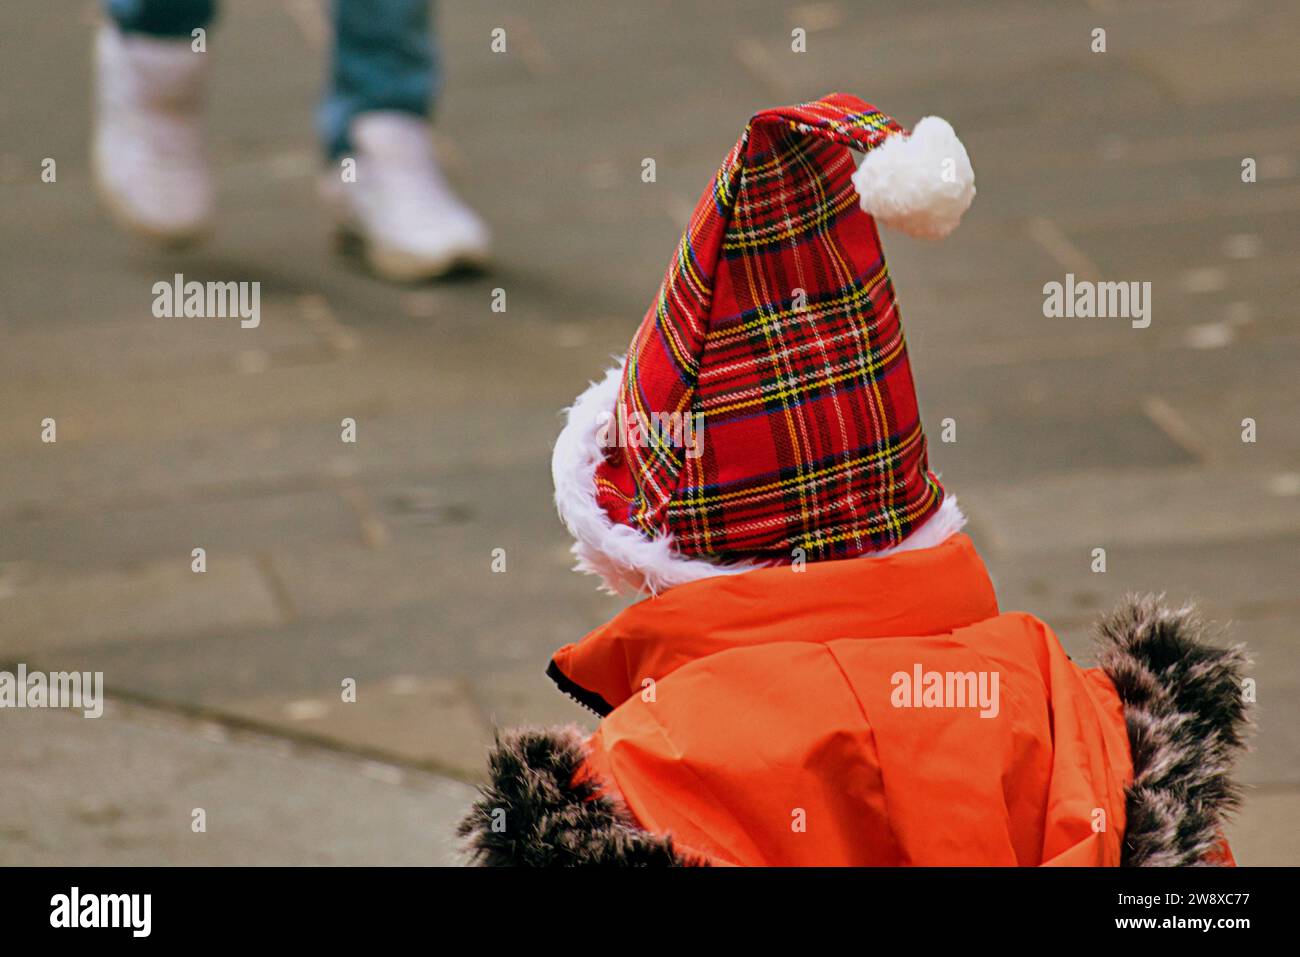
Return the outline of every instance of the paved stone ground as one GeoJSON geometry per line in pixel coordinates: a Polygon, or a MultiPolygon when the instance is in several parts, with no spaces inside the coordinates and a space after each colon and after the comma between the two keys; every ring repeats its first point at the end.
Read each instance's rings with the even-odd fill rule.
{"type": "Polygon", "coordinates": [[[934,463],[960,497],[1007,608],[1030,609],[1056,625],[1073,654],[1086,656],[1088,622],[1132,587],[1196,597],[1255,652],[1261,728],[1243,774],[1251,789],[1232,835],[1243,863],[1300,863],[1300,672],[1295,651],[1300,543],[1300,342],[1295,317],[1300,242],[1300,20],[1288,2],[874,3],[867,18],[847,2],[664,3],[446,4],[440,15],[448,78],[438,126],[450,175],[496,227],[499,264],[491,275],[423,288],[388,288],[334,257],[315,193],[311,109],[320,74],[321,18],[317,0],[232,0],[210,42],[215,71],[212,123],[223,219],[213,242],[197,252],[164,256],[117,235],[95,205],[86,162],[92,3],[57,18],[33,0],[0,6],[0,662],[104,671],[117,705],[99,722],[52,714],[0,714],[0,792],[0,863],[447,861],[446,834],[465,799],[493,724],[584,719],[540,674],[549,652],[606,619],[618,606],[568,571],[567,543],[550,507],[548,458],[561,407],[624,345],[652,295],[694,200],[752,110],[840,89],[859,92],[909,123],[930,111],[951,118],[974,156],[981,194],[962,228],[940,247],[885,236],[904,310],[934,463]],[[178,271],[188,278],[262,281],[262,326],[151,317],[152,284],[178,271]],[[1153,283],[1153,324],[1043,318],[1041,287],[1065,275],[1153,283]],[[506,27],[509,53],[489,52],[489,30],[506,27]],[[188,832],[194,806],[209,811],[208,834],[188,832]],[[356,446],[338,441],[343,416],[359,422],[356,446]],[[790,30],[808,29],[808,53],[790,53],[790,30]],[[640,182],[641,158],[657,159],[658,183],[640,182]],[[57,418],[58,443],[39,442],[44,417],[57,418]],[[1107,29],[1107,53],[1089,52],[1092,28],[1107,29]],[[189,572],[194,547],[207,549],[208,573],[189,572]],[[343,678],[358,682],[357,704],[338,701],[343,678]],[[42,158],[57,159],[57,183],[39,181],[42,158]],[[1258,182],[1241,183],[1242,158],[1257,160],[1258,182]],[[1242,418],[1258,421],[1258,442],[1240,441],[1242,418]],[[1105,575],[1089,570],[1096,547],[1108,550],[1105,575]],[[945,418],[957,422],[955,443],[938,441],[945,418]],[[507,312],[489,309],[496,287],[507,290],[507,312]],[[507,573],[490,570],[495,548],[506,549],[507,573]]]}
{"type": "Polygon", "coordinates": [[[440,824],[461,814],[473,791],[468,785],[389,763],[361,759],[229,727],[217,721],[197,721],[115,703],[96,721],[65,713],[15,712],[5,717],[10,744],[0,751],[0,770],[6,783],[0,819],[0,865],[75,863],[81,865],[394,865],[459,864],[462,859],[451,832],[440,824]]]}

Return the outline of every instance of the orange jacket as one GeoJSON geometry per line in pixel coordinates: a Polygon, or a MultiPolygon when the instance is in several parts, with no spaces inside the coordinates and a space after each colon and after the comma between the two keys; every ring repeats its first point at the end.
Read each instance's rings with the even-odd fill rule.
{"type": "Polygon", "coordinates": [[[563,687],[607,715],[588,743],[579,777],[596,781],[607,796],[618,798],[647,832],[671,835],[679,849],[720,865],[1117,865],[1125,827],[1125,788],[1133,773],[1122,705],[1107,675],[1075,666],[1047,626],[1027,613],[1000,613],[987,573],[968,536],[958,534],[939,547],[878,558],[772,568],[683,585],[631,606],[606,625],[556,654],[551,671],[563,687]]]}

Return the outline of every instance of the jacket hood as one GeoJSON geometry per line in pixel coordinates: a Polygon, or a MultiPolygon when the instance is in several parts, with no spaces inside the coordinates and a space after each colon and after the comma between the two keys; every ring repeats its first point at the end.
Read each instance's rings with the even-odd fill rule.
{"type": "Polygon", "coordinates": [[[694,582],[633,604],[579,642],[557,650],[547,671],[562,691],[602,717],[641,689],[646,675],[660,680],[683,665],[734,648],[789,641],[826,642],[841,638],[879,638],[894,635],[939,635],[998,614],[995,591],[970,537],[958,533],[935,548],[900,552],[878,558],[809,563],[799,572],[785,566],[694,582]],[[944,582],[946,587],[916,588],[916,582],[944,582]],[[809,593],[818,596],[815,603],[806,601],[809,593]]]}
{"type": "Polygon", "coordinates": [[[1134,866],[1167,866],[1232,863],[1221,834],[1226,816],[1239,806],[1240,789],[1231,775],[1252,723],[1242,685],[1250,662],[1243,644],[1222,647],[1208,640],[1208,626],[1191,605],[1171,610],[1155,596],[1132,596],[1097,626],[1098,660],[1123,702],[1134,772],[1128,791],[1128,824],[1124,848],[1126,864],[1134,866]]]}

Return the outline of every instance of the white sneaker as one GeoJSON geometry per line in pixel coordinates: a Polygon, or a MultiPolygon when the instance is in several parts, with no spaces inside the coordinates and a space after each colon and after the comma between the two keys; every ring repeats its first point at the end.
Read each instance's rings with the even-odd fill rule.
{"type": "Polygon", "coordinates": [[[173,40],[123,33],[112,24],[101,26],[97,39],[96,106],[92,165],[99,193],[112,215],[124,226],[155,241],[175,246],[198,240],[208,229],[212,208],[212,184],[206,156],[203,116],[208,54],[192,51],[189,39],[173,40]]]}
{"type": "Polygon", "coordinates": [[[323,179],[323,191],[334,206],[343,238],[360,241],[369,267],[386,279],[409,282],[433,278],[459,268],[483,267],[489,259],[489,232],[480,218],[455,195],[440,169],[434,153],[429,124],[418,116],[396,111],[375,111],[358,115],[350,129],[356,173],[354,182],[344,182],[337,168],[323,179]]]}

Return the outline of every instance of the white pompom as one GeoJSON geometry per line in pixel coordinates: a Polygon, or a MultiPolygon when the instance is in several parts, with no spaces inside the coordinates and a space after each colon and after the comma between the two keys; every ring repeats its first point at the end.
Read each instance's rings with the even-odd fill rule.
{"type": "Polygon", "coordinates": [[[867,154],[852,178],[859,194],[861,207],[883,224],[919,238],[943,239],[956,227],[975,196],[974,174],[967,152],[948,121],[932,116],[920,119],[910,135],[894,135],[867,154]]]}

